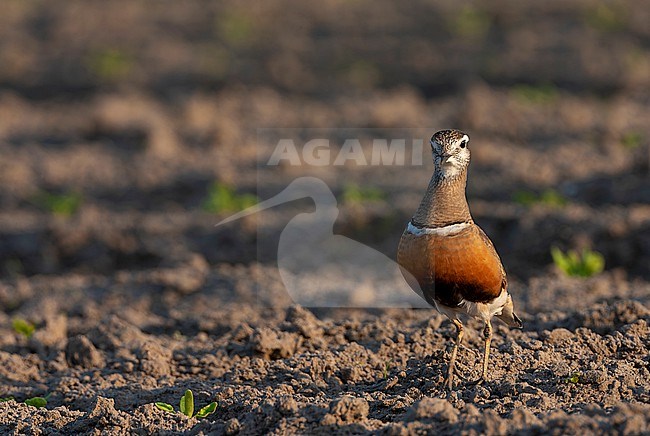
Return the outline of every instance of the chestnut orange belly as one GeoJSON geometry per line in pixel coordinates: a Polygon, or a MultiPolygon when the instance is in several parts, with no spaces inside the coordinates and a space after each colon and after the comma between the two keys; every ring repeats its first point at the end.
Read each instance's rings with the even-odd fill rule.
{"type": "Polygon", "coordinates": [[[472,223],[465,228],[454,234],[423,233],[418,235],[405,231],[400,240],[397,258],[399,265],[414,278],[428,302],[433,305],[434,301],[449,307],[456,307],[464,300],[484,303],[489,302],[498,297],[506,286],[505,273],[499,257],[491,242],[479,227],[472,223]]]}

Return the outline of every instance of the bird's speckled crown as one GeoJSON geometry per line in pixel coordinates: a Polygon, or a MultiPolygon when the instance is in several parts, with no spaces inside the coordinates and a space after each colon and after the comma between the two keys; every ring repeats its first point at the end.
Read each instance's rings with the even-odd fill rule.
{"type": "Polygon", "coordinates": [[[436,142],[440,144],[448,144],[459,140],[466,135],[464,132],[454,129],[449,129],[445,130],[442,130],[435,133],[431,138],[431,140],[436,142]]]}

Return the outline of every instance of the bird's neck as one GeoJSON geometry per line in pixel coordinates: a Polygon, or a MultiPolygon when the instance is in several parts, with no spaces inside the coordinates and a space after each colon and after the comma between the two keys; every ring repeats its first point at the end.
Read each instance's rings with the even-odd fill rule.
{"type": "Polygon", "coordinates": [[[420,205],[413,218],[414,225],[428,227],[442,227],[453,224],[468,222],[472,221],[465,193],[467,177],[467,170],[465,169],[454,177],[443,177],[442,173],[439,168],[436,168],[424,197],[420,205]]]}

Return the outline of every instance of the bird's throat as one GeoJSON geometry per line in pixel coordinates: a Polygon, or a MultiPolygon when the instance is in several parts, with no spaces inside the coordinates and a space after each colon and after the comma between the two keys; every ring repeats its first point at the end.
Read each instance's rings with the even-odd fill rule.
{"type": "Polygon", "coordinates": [[[453,177],[443,177],[439,168],[436,168],[423,199],[413,218],[414,225],[428,227],[442,227],[454,224],[472,221],[465,193],[467,177],[467,170],[465,169],[457,175],[453,177]]]}

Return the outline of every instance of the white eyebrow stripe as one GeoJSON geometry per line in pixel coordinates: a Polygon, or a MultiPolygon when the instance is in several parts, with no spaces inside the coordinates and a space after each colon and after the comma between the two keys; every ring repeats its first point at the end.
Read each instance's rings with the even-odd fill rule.
{"type": "Polygon", "coordinates": [[[449,236],[454,235],[459,233],[470,225],[470,223],[458,223],[436,228],[420,227],[415,226],[410,220],[407,226],[407,232],[416,236],[419,236],[427,234],[442,236],[449,236]]]}

